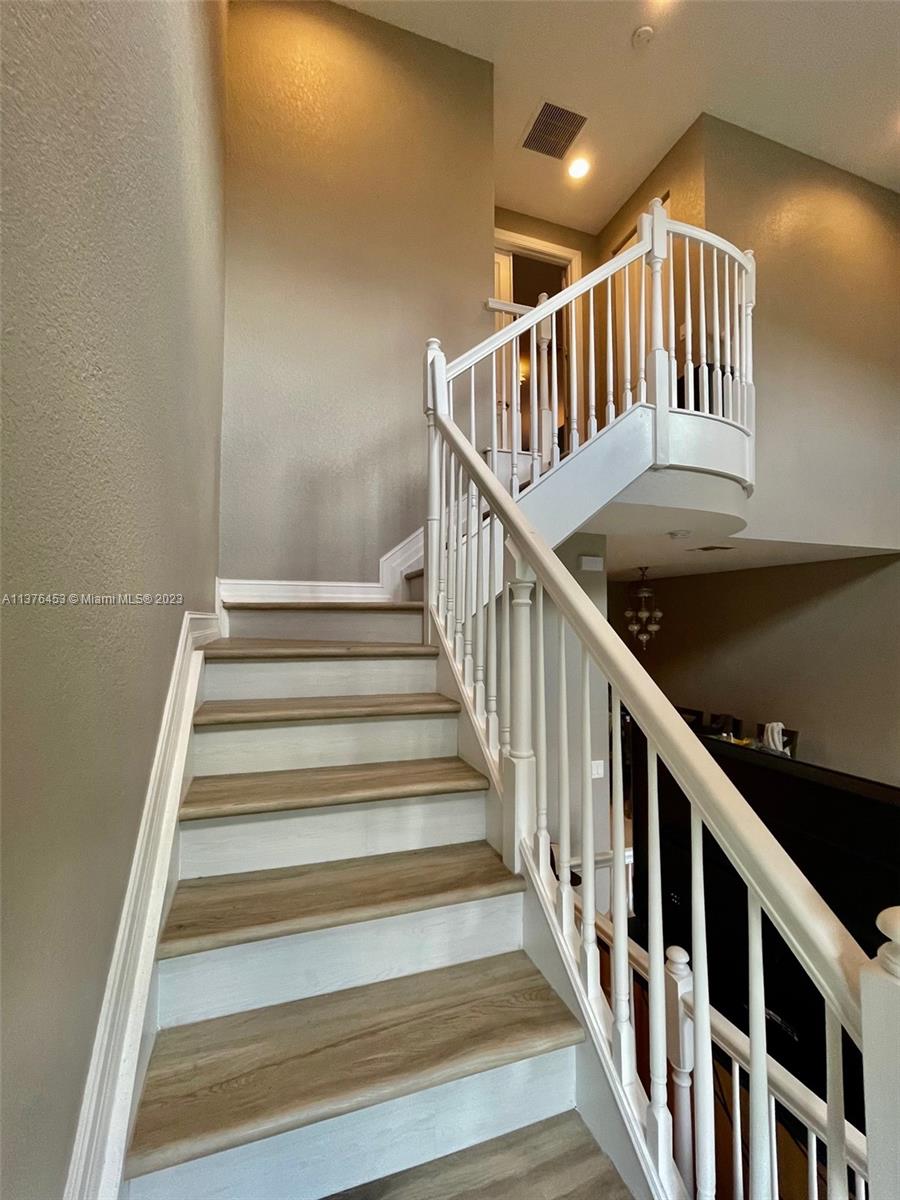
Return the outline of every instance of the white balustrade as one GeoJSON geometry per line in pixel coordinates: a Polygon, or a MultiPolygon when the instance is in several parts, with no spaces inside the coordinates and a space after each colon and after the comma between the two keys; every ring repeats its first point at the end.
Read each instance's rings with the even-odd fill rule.
{"type": "Polygon", "coordinates": [[[509,480],[497,477],[498,455],[504,452],[504,356],[511,349],[518,381],[518,346],[530,345],[530,429],[526,450],[531,487],[545,470],[565,469],[565,456],[579,446],[581,413],[586,440],[599,436],[636,404],[654,408],[658,444],[680,406],[687,420],[727,419],[752,432],[754,413],[752,359],[753,261],[714,235],[671,221],[657,202],[640,222],[636,244],[583,280],[530,310],[449,367],[433,339],[426,350],[427,465],[426,590],[430,636],[444,646],[502,784],[503,858],[542,891],[584,1003],[593,1009],[623,1103],[631,1104],[662,1196],[711,1200],[716,1194],[716,1069],[730,1070],[730,1088],[718,1089],[732,1116],[720,1163],[730,1162],[735,1200],[744,1200],[746,1155],[748,1200],[778,1200],[778,1116],[782,1107],[807,1129],[808,1195],[818,1200],[818,1147],[824,1146],[829,1200],[850,1196],[889,1200],[900,1194],[895,1128],[900,1109],[900,908],[878,918],[889,943],[871,963],[529,523],[516,502],[523,442],[518,382],[509,381],[509,480]],[[772,927],[823,998],[826,1016],[827,1103],[774,1061],[767,1051],[763,924],[772,927]],[[748,1021],[744,1032],[714,1008],[719,963],[707,954],[704,842],[720,846],[747,890],[748,1021]],[[663,851],[660,824],[660,772],[666,768],[690,803],[691,953],[666,944],[663,851]],[[646,952],[629,937],[631,849],[626,845],[622,713],[624,708],[647,741],[646,952]],[[864,1049],[869,1142],[846,1121],[843,1103],[843,1037],[864,1049]],[[611,695],[610,806],[611,849],[598,855],[593,760],[606,752],[605,705],[596,704],[598,679],[611,695]],[[639,1078],[634,999],[641,978],[648,980],[647,1079],[639,1078]],[[490,436],[487,463],[476,451],[481,379],[489,384],[490,436]],[[594,876],[599,864],[611,871],[611,917],[597,912],[594,876]],[[597,422],[598,324],[605,333],[604,424],[597,422]],[[562,414],[557,359],[558,318],[567,339],[566,411],[562,414]],[[679,385],[674,323],[679,312],[685,316],[684,383],[679,385]],[[598,935],[610,946],[610,999],[601,990],[598,935]],[[466,395],[464,435],[453,413],[453,380],[466,395]],[[580,898],[572,886],[573,863],[581,873],[580,898]],[[674,246],[686,257],[674,270],[674,246]]]}

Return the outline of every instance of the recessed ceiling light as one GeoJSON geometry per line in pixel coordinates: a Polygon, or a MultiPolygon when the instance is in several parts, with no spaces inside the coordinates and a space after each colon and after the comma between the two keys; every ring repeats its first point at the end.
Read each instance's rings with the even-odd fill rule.
{"type": "Polygon", "coordinates": [[[586,176],[590,169],[590,164],[586,158],[580,157],[573,160],[568,167],[568,173],[571,178],[576,179],[580,179],[586,176]]]}

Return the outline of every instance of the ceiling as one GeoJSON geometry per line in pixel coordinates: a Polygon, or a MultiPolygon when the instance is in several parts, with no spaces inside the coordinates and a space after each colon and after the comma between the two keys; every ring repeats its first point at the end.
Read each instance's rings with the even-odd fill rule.
{"type": "Polygon", "coordinates": [[[495,63],[495,184],[497,205],[594,233],[600,230],[701,112],[707,112],[888,187],[900,190],[900,4],[876,0],[627,0],[350,0],[349,7],[495,63]],[[594,167],[585,180],[570,181],[561,162],[520,148],[523,138],[544,99],[589,117],[571,152],[588,156],[594,167]],[[644,23],[654,27],[653,41],[641,50],[632,49],[631,32],[644,23]]]}

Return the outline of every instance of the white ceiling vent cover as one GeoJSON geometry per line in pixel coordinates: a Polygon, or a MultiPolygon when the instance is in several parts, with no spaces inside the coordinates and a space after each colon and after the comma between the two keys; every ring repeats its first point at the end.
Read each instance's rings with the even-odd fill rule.
{"type": "Polygon", "coordinates": [[[563,159],[586,122],[587,117],[545,101],[523,143],[524,148],[558,159],[563,159]]]}

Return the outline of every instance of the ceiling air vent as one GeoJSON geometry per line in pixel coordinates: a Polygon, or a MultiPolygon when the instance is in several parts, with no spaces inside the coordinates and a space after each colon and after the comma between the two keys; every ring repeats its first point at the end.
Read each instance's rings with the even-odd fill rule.
{"type": "Polygon", "coordinates": [[[524,148],[558,159],[563,159],[587,120],[584,116],[545,101],[523,143],[524,148]]]}

